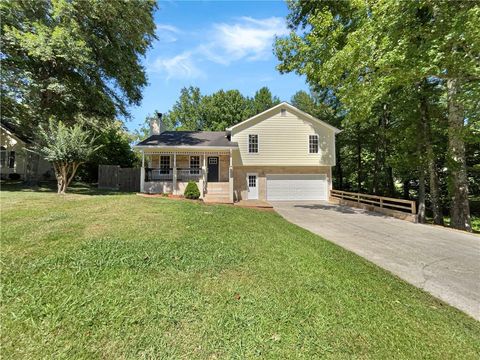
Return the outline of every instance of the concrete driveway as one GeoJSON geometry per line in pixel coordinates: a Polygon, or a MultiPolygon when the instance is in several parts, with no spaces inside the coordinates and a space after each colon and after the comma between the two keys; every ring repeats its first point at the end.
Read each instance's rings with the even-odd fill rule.
{"type": "Polygon", "coordinates": [[[273,202],[274,209],[287,220],[313,232],[359,255],[455,307],[480,320],[480,236],[474,235],[439,227],[412,223],[359,209],[316,201],[318,202],[273,202]]]}

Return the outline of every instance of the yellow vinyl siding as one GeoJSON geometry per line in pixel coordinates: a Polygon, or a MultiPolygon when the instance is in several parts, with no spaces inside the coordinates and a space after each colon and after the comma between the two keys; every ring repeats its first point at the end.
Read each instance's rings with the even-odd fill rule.
{"type": "Polygon", "coordinates": [[[279,108],[277,113],[270,117],[265,116],[240,126],[232,130],[232,141],[238,143],[239,151],[234,152],[233,164],[242,166],[261,165],[283,166],[287,165],[304,166],[335,166],[335,135],[333,130],[317,122],[296,115],[286,110],[286,116],[281,116],[279,108]],[[258,134],[258,153],[250,154],[248,150],[248,134],[258,134]],[[319,135],[319,154],[309,154],[309,135],[319,135]]]}

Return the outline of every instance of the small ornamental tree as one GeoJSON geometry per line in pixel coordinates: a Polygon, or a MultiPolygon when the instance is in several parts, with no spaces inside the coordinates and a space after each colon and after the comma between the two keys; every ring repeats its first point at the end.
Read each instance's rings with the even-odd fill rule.
{"type": "Polygon", "coordinates": [[[93,153],[102,146],[94,146],[95,138],[86,129],[85,131],[79,123],[69,128],[60,121],[56,122],[52,118],[46,128],[40,126],[37,141],[36,149],[38,153],[53,164],[57,180],[58,194],[64,194],[74,177],[79,166],[90,158],[93,153]]]}
{"type": "Polygon", "coordinates": [[[184,194],[185,198],[190,199],[198,199],[200,196],[200,192],[197,185],[194,181],[189,181],[185,189],[184,194]]]}

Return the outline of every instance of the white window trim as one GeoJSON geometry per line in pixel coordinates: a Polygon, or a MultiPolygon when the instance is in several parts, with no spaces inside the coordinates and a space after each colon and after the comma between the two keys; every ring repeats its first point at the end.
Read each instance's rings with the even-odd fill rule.
{"type": "Polygon", "coordinates": [[[168,157],[169,159],[168,170],[167,174],[170,174],[171,162],[171,156],[169,155],[159,155],[159,165],[160,173],[163,174],[162,171],[166,171],[166,168],[162,167],[162,160],[161,162],[162,157],[168,157]]]}
{"type": "Polygon", "coordinates": [[[319,135],[317,134],[309,134],[307,137],[307,151],[309,155],[318,155],[320,152],[319,139],[319,135]],[[310,152],[310,138],[311,136],[315,136],[317,139],[317,152],[310,152]]]}
{"type": "Polygon", "coordinates": [[[189,164],[190,174],[192,174],[192,162],[191,162],[193,157],[198,157],[198,170],[199,170],[198,174],[194,174],[196,175],[201,174],[201,160],[199,155],[190,155],[189,158],[189,164]]]}
{"type": "Polygon", "coordinates": [[[250,155],[258,155],[260,152],[260,145],[259,147],[260,142],[260,138],[258,134],[248,134],[247,137],[247,153],[250,155]],[[257,152],[250,152],[250,136],[256,135],[257,137],[257,152]]]}
{"type": "Polygon", "coordinates": [[[8,158],[9,150],[5,149],[0,149],[0,152],[3,157],[4,163],[1,163],[0,161],[0,168],[7,168],[8,170],[8,158]]]}

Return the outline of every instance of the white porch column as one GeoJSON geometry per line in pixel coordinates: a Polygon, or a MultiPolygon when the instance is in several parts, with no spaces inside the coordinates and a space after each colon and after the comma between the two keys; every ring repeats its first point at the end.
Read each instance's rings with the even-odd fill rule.
{"type": "Polygon", "coordinates": [[[144,150],[142,150],[142,163],[140,171],[140,192],[143,193],[145,192],[145,157],[144,150]]]}
{"type": "Polygon", "coordinates": [[[198,179],[198,190],[200,190],[200,200],[201,198],[202,200],[205,195],[205,177],[204,172],[203,165],[205,161],[205,153],[203,156],[203,159],[201,163],[200,170],[202,171],[200,177],[200,179],[198,179]]]}
{"type": "Polygon", "coordinates": [[[230,156],[229,161],[230,159],[229,168],[229,199],[232,204],[234,201],[234,189],[233,168],[232,153],[232,149],[230,149],[230,156]]]}
{"type": "Polygon", "coordinates": [[[202,190],[205,194],[208,184],[208,180],[207,182],[208,176],[208,171],[206,163],[206,153],[204,153],[203,158],[202,174],[203,182],[203,190],[202,190]]]}
{"type": "Polygon", "coordinates": [[[177,186],[177,171],[176,156],[176,152],[174,152],[173,155],[173,174],[172,189],[172,193],[176,195],[177,193],[178,195],[177,186]]]}

